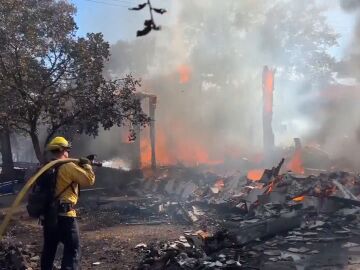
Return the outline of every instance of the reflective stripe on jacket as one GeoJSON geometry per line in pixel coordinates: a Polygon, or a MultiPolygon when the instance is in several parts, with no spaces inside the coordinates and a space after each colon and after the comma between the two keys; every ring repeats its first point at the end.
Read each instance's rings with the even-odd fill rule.
{"type": "MultiPolygon", "coordinates": [[[[57,179],[56,188],[55,192],[56,196],[62,192],[63,192],[59,197],[60,203],[69,203],[73,205],[76,205],[78,198],[79,193],[78,186],[85,187],[93,185],[95,181],[95,175],[92,169],[91,165],[85,165],[81,167],[76,164],[72,162],[63,164],[59,167],[57,175],[57,179]],[[69,187],[70,182],[73,182],[72,186],[69,187]],[[67,187],[68,187],[65,191],[62,191],[67,187]]],[[[76,210],[72,210],[64,214],[59,214],[63,216],[76,217],[76,210]]]]}

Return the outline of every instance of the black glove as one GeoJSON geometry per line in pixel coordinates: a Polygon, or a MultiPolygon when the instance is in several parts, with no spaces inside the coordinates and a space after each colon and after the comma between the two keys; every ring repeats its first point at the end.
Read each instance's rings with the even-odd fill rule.
{"type": "Polygon", "coordinates": [[[91,165],[91,161],[89,159],[85,157],[81,157],[80,159],[79,157],[79,166],[90,165],[91,165]]]}
{"type": "Polygon", "coordinates": [[[95,161],[96,154],[90,154],[92,155],[88,155],[86,158],[90,160],[92,162],[94,159],[95,161]]]}

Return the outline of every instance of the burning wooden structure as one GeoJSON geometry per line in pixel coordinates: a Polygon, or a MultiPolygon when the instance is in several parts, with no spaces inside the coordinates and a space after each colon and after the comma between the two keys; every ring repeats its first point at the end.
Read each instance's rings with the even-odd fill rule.
{"type": "MultiPolygon", "coordinates": [[[[155,114],[157,102],[157,98],[156,95],[149,94],[143,93],[137,93],[137,96],[141,102],[147,98],[148,104],[148,114],[151,119],[149,127],[150,129],[149,136],[151,148],[151,168],[156,170],[156,139],[155,118],[155,114]]],[[[135,157],[133,161],[133,169],[139,169],[142,167],[141,160],[141,128],[138,124],[135,128],[136,137],[134,145],[135,157]]]]}
{"type": "Polygon", "coordinates": [[[263,101],[263,143],[265,158],[267,160],[274,150],[275,144],[274,139],[274,135],[272,127],[273,109],[273,101],[274,81],[275,69],[270,69],[265,65],[263,69],[262,79],[263,101]]]}

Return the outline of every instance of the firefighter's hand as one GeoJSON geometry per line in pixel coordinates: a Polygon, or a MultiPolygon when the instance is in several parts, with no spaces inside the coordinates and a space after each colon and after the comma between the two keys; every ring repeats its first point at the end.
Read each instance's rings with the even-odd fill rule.
{"type": "Polygon", "coordinates": [[[79,157],[79,166],[90,165],[91,165],[91,161],[89,159],[85,157],[81,157],[80,159],[79,157]]]}
{"type": "Polygon", "coordinates": [[[95,161],[96,154],[90,154],[92,155],[88,155],[86,158],[90,160],[92,162],[94,159],[95,161]]]}

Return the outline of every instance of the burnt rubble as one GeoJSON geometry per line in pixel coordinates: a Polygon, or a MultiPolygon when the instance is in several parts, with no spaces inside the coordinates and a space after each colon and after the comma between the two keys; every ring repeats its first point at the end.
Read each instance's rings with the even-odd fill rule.
{"type": "Polygon", "coordinates": [[[212,174],[202,174],[198,177],[192,173],[187,174],[186,169],[167,169],[151,179],[143,180],[143,186],[150,192],[159,196],[158,208],[169,216],[169,222],[174,222],[173,216],[174,207],[192,231],[186,231],[178,240],[164,243],[147,243],[136,247],[144,258],[137,269],[276,269],[325,269],[358,269],[360,262],[360,230],[358,226],[360,219],[360,201],[357,199],[360,193],[360,178],[357,174],[345,172],[322,173],[317,176],[296,175],[290,172],[279,174],[276,168],[266,170],[260,181],[251,181],[239,174],[226,177],[219,177],[212,174]]]}
{"type": "Polygon", "coordinates": [[[20,242],[17,242],[9,238],[7,238],[1,242],[0,247],[0,269],[15,270],[29,270],[38,269],[40,266],[40,256],[36,254],[32,251],[33,247],[30,245],[24,245],[20,242]]]}
{"type": "MultiPolygon", "coordinates": [[[[137,269],[315,269],[360,269],[360,202],[358,198],[360,194],[360,175],[348,172],[330,172],[317,175],[299,175],[289,172],[280,174],[281,162],[279,166],[266,170],[260,180],[252,181],[240,173],[226,176],[220,176],[210,172],[203,172],[196,168],[189,168],[181,166],[161,167],[154,173],[131,175],[125,186],[123,182],[114,185],[114,181],[110,182],[111,188],[105,186],[95,192],[83,192],[78,216],[83,222],[83,230],[92,230],[118,224],[129,225],[141,225],[180,224],[184,231],[175,241],[173,237],[167,241],[156,242],[145,239],[133,247],[139,256],[135,259],[138,263],[137,269]]],[[[8,264],[0,269],[36,269],[38,257],[31,246],[1,243],[0,253],[3,258],[0,263],[8,264]]]]}

